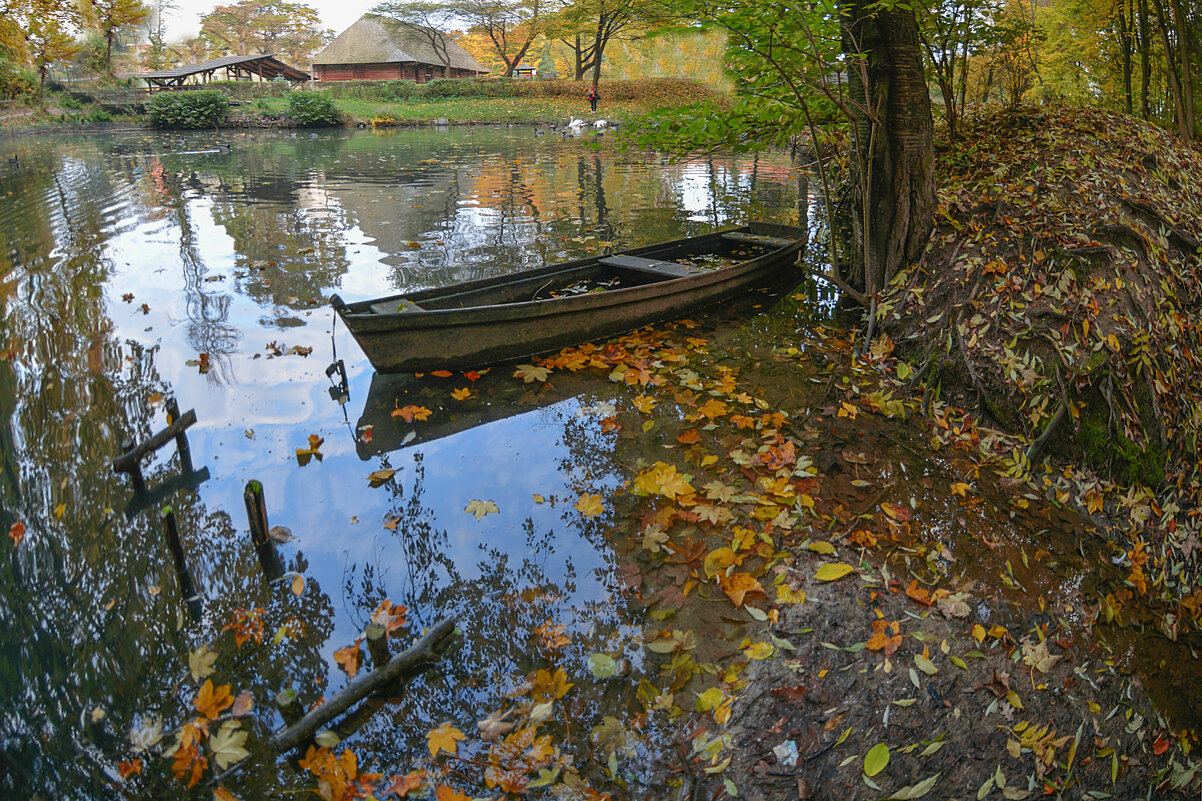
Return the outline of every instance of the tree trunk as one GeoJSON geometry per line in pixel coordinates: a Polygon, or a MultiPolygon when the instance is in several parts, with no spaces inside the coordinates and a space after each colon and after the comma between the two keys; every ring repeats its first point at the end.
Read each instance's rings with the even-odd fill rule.
{"type": "Polygon", "coordinates": [[[1139,24],[1140,58],[1141,80],[1141,117],[1146,120],[1150,118],[1149,92],[1150,82],[1150,63],[1151,37],[1148,14],[1147,0],[1138,0],[1139,24]]]}
{"type": "Polygon", "coordinates": [[[1124,90],[1125,110],[1128,115],[1133,114],[1132,65],[1132,49],[1131,32],[1127,18],[1128,4],[1125,0],[1118,10],[1120,37],[1121,43],[1122,69],[1124,90]]]}
{"type": "Polygon", "coordinates": [[[854,237],[848,281],[870,297],[881,291],[899,270],[920,258],[932,229],[935,204],[933,125],[930,102],[921,59],[917,20],[909,6],[879,7],[870,0],[843,0],[841,7],[844,22],[843,49],[849,72],[848,88],[855,115],[852,132],[855,157],[852,161],[852,226],[854,237]]]}
{"type": "Polygon", "coordinates": [[[1182,97],[1185,116],[1185,124],[1191,134],[1187,141],[1191,141],[1195,130],[1195,116],[1192,71],[1193,54],[1191,44],[1191,37],[1180,0],[1170,0],[1177,37],[1178,61],[1181,72],[1181,83],[1182,97]]]}
{"type": "Polygon", "coordinates": [[[1163,6],[1160,0],[1153,0],[1156,13],[1157,26],[1160,33],[1165,52],[1166,70],[1168,77],[1170,93],[1173,101],[1179,136],[1182,142],[1188,144],[1192,143],[1192,127],[1187,123],[1187,119],[1182,89],[1177,68],[1177,57],[1169,33],[1163,6]]]}

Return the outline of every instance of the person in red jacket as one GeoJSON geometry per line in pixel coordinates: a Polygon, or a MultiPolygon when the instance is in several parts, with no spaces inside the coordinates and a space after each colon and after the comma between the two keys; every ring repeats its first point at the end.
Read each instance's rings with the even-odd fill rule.
{"type": "Polygon", "coordinates": [[[590,101],[591,111],[595,113],[597,110],[597,103],[599,99],[599,94],[595,85],[590,88],[586,98],[590,101]]]}

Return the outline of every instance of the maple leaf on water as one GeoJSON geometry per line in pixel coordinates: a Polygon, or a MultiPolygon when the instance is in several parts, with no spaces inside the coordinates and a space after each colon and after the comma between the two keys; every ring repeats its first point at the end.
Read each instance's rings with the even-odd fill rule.
{"type": "Polygon", "coordinates": [[[370,617],[371,622],[384,626],[386,633],[391,634],[408,624],[406,618],[408,610],[406,606],[393,604],[389,599],[384,599],[370,617]]]}
{"type": "Polygon", "coordinates": [[[763,588],[759,581],[747,573],[737,572],[727,576],[721,577],[720,582],[722,589],[736,607],[742,606],[747,595],[756,593],[763,594],[763,588]]]}
{"type": "Polygon", "coordinates": [[[649,396],[641,394],[634,398],[632,402],[635,408],[646,414],[650,414],[659,401],[649,396]]]}
{"type": "Polygon", "coordinates": [[[243,690],[235,699],[231,709],[231,715],[236,718],[247,716],[253,710],[254,704],[253,693],[249,690],[243,690]]]}
{"type": "Polygon", "coordinates": [[[394,795],[398,798],[405,798],[410,791],[420,788],[426,775],[426,771],[416,770],[404,775],[393,775],[388,782],[377,794],[381,798],[390,795],[394,795]]]}
{"type": "Polygon", "coordinates": [[[715,398],[711,398],[697,408],[698,414],[712,420],[727,414],[727,405],[723,402],[715,398]]]}
{"type": "Polygon", "coordinates": [[[658,462],[652,467],[636,476],[633,485],[633,490],[636,495],[646,495],[657,494],[674,501],[679,496],[691,496],[695,492],[689,481],[689,477],[678,472],[674,465],[658,462]]]}
{"type": "Polygon", "coordinates": [[[518,365],[512,377],[518,378],[522,378],[525,383],[540,382],[546,382],[551,370],[545,367],[525,364],[527,365],[518,365]]]}
{"type": "Polygon", "coordinates": [[[234,721],[227,721],[210,739],[209,745],[213,752],[215,761],[218,769],[223,770],[232,764],[248,757],[249,753],[244,747],[249,732],[241,730],[240,725],[234,721]]]}
{"type": "Polygon", "coordinates": [[[215,688],[211,680],[206,680],[202,686],[193,702],[194,706],[202,715],[210,720],[216,720],[224,709],[228,708],[234,704],[234,698],[230,692],[230,685],[226,684],[215,688]]]}
{"type": "Polygon", "coordinates": [[[586,518],[593,518],[598,516],[604,512],[604,507],[601,495],[595,494],[584,493],[580,497],[574,507],[586,518]]]}
{"type": "Polygon", "coordinates": [[[471,797],[451,787],[444,785],[439,785],[436,791],[436,795],[437,801],[472,801],[471,797]]]}
{"type": "Polygon", "coordinates": [[[427,735],[429,752],[434,758],[442,751],[456,756],[458,750],[457,741],[464,740],[466,735],[447,721],[427,735]]]}
{"type": "Polygon", "coordinates": [[[432,411],[424,406],[408,405],[395,409],[390,416],[403,419],[405,422],[422,421],[427,421],[432,411]]]}
{"type": "Polygon", "coordinates": [[[239,648],[249,639],[253,638],[257,643],[261,643],[263,634],[263,624],[261,616],[266,611],[262,608],[255,608],[249,611],[242,609],[234,609],[234,619],[223,627],[223,631],[228,630],[233,630],[236,644],[239,648]]]}
{"type": "Polygon", "coordinates": [[[361,638],[357,638],[352,645],[337,650],[334,654],[335,662],[352,678],[356,675],[360,668],[362,661],[363,653],[360,648],[361,638]]]}
{"type": "Polygon", "coordinates": [[[191,788],[199,781],[208,765],[207,760],[201,752],[199,745],[194,742],[186,746],[182,746],[175,751],[172,768],[175,777],[182,780],[187,779],[187,787],[191,788]]]}
{"type": "Polygon", "coordinates": [[[566,674],[562,668],[556,668],[555,670],[541,669],[534,674],[532,681],[531,695],[536,701],[544,702],[557,700],[565,696],[568,691],[573,687],[574,683],[568,682],[566,674]]]}
{"type": "Polygon", "coordinates": [[[902,641],[900,634],[900,621],[887,621],[883,619],[877,619],[872,621],[873,634],[868,640],[865,647],[871,650],[882,650],[887,657],[892,655],[899,648],[902,641]]]}
{"type": "Polygon", "coordinates": [[[139,757],[129,761],[122,761],[118,763],[118,770],[119,774],[122,779],[127,779],[132,775],[142,773],[143,763],[139,757]]]}
{"type": "Polygon", "coordinates": [[[490,500],[482,501],[483,500],[471,499],[465,508],[466,512],[473,515],[478,519],[482,519],[486,515],[492,513],[499,513],[499,509],[496,503],[490,500]]]}
{"type": "Polygon", "coordinates": [[[17,521],[11,525],[9,533],[10,538],[15,545],[19,545],[25,537],[25,525],[21,522],[17,521]]]}
{"type": "Polygon", "coordinates": [[[465,387],[466,388],[457,388],[452,391],[451,395],[453,399],[461,401],[471,398],[472,394],[471,390],[465,387]]]}

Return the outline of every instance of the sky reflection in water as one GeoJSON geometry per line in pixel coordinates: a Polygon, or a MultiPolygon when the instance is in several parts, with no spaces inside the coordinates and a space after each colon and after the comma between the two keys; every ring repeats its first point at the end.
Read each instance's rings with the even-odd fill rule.
{"type": "MultiPolygon", "coordinates": [[[[305,635],[279,649],[275,666],[243,655],[225,662],[225,678],[254,688],[258,697],[292,682],[307,701],[343,683],[331,654],[354,639],[380,598],[408,604],[421,625],[451,614],[462,619],[466,642],[449,673],[428,679],[432,692],[409,701],[411,719],[470,717],[501,681],[530,668],[532,627],[554,618],[579,634],[570,657],[580,661],[628,622],[616,601],[605,517],[586,522],[571,506],[583,491],[607,493],[620,482],[606,435],[582,406],[606,398],[606,385],[539,410],[518,403],[506,375],[485,377],[493,422],[397,451],[360,458],[354,438],[373,379],[370,367],[326,305],[333,291],[350,300],[519,270],[609,247],[623,249],[758,219],[795,223],[804,186],[781,155],[730,157],[671,164],[658,155],[613,153],[520,127],[368,133],[128,134],[14,140],[21,165],[0,173],[5,362],[0,362],[2,527],[23,520],[29,536],[0,571],[0,750],[29,768],[8,781],[52,794],[100,792],[101,774],[76,758],[78,740],[113,747],[142,712],[156,710],[186,672],[187,650],[215,637],[235,606],[265,605],[273,628],[292,615],[305,623],[305,635]],[[121,516],[132,491],[108,467],[123,435],[145,436],[164,425],[163,395],[198,413],[190,438],[194,463],[212,472],[198,492],[172,498],[207,612],[202,624],[177,630],[180,605],[169,558],[154,515],[121,516]],[[300,600],[264,587],[247,539],[242,490],[249,479],[263,481],[271,523],[289,527],[298,538],[282,554],[309,582],[300,600]],[[336,350],[350,373],[350,401],[344,408],[330,398],[325,370],[336,350]],[[314,434],[324,438],[322,461],[299,467],[294,453],[314,434]],[[471,499],[494,500],[501,512],[478,520],[463,511],[471,499]],[[398,469],[393,483],[372,489],[366,477],[381,466],[398,469]],[[103,723],[80,724],[96,707],[107,711],[103,723]],[[194,363],[203,352],[214,367],[203,375],[194,363]]],[[[382,759],[411,745],[386,720],[370,722],[360,736],[382,759]]],[[[430,426],[462,412],[449,393],[466,381],[446,378],[430,426]]],[[[167,448],[146,469],[154,484],[174,468],[167,448]]]]}

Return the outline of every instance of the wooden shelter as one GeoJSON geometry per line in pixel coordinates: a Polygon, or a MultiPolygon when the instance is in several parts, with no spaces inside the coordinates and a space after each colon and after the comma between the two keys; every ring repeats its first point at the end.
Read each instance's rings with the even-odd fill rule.
{"type": "Polygon", "coordinates": [[[281,76],[293,83],[308,81],[312,77],[307,73],[282,62],[270,55],[258,55],[244,56],[232,55],[201,63],[181,66],[134,76],[146,82],[149,90],[178,88],[187,85],[209,83],[218,71],[223,71],[225,80],[246,81],[269,81],[281,76]]]}
{"type": "Polygon", "coordinates": [[[312,67],[316,81],[373,80],[409,79],[421,83],[439,77],[458,78],[474,77],[489,72],[459,45],[439,31],[372,14],[366,14],[338,36],[313,59],[312,67]]]}

